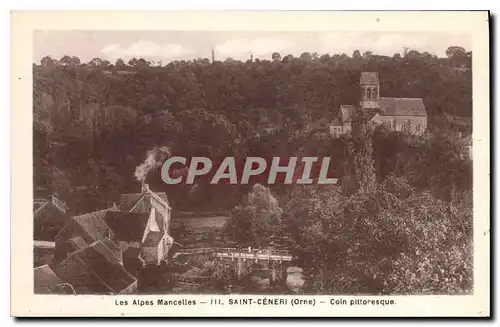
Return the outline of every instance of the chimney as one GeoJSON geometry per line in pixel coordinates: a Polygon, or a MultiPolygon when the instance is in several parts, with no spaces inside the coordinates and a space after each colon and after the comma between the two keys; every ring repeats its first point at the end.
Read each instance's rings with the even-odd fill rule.
{"type": "Polygon", "coordinates": [[[142,193],[145,193],[149,191],[149,185],[145,183],[142,183],[142,193]]]}

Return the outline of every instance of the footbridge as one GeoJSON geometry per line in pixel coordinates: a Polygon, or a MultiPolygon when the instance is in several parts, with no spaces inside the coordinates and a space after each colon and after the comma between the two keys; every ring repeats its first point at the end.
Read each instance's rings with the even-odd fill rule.
{"type": "Polygon", "coordinates": [[[194,255],[207,254],[222,260],[226,259],[233,260],[240,260],[244,261],[249,260],[253,260],[256,262],[261,261],[275,261],[279,262],[286,261],[292,261],[293,257],[288,250],[253,249],[251,248],[246,249],[236,248],[192,248],[188,249],[180,249],[172,256],[174,258],[180,255],[194,255]]]}

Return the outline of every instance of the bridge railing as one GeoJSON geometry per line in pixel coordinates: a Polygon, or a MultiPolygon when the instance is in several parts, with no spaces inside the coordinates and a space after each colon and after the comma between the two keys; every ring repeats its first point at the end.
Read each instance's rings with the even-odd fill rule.
{"type": "Polygon", "coordinates": [[[231,254],[244,253],[255,254],[270,255],[287,256],[291,256],[290,251],[286,250],[279,250],[257,249],[250,249],[250,251],[246,248],[194,248],[192,249],[179,249],[176,253],[192,254],[203,253],[226,253],[231,254]]]}

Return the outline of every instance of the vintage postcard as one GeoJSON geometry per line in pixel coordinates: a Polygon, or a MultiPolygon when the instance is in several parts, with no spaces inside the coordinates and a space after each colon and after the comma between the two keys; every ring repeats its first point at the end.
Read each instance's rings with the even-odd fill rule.
{"type": "Polygon", "coordinates": [[[12,142],[11,315],[21,317],[53,316],[314,317],[490,317],[489,64],[489,12],[12,12],[12,142]]]}

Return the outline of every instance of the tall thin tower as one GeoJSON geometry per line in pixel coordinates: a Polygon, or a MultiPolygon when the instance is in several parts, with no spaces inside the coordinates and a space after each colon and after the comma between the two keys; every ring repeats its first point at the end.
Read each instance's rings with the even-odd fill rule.
{"type": "Polygon", "coordinates": [[[215,52],[213,47],[212,49],[212,63],[216,62],[215,61],[215,52]]]}

